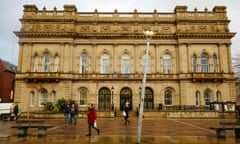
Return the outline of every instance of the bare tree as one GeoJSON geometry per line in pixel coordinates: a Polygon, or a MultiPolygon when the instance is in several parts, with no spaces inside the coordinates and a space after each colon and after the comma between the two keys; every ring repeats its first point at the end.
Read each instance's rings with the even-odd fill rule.
{"type": "Polygon", "coordinates": [[[233,54],[232,61],[232,67],[236,80],[235,86],[236,90],[236,96],[237,104],[240,104],[240,54],[238,53],[234,55],[233,54]]]}

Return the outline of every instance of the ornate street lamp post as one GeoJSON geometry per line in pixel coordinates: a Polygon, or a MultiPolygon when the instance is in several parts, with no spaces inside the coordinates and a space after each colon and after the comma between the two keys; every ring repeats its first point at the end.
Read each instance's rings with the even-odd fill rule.
{"type": "Polygon", "coordinates": [[[113,85],[111,89],[112,93],[112,111],[114,111],[114,107],[113,98],[114,92],[114,88],[113,85]]]}
{"type": "Polygon", "coordinates": [[[144,100],[145,92],[146,77],[147,69],[147,65],[149,46],[151,37],[155,34],[153,33],[155,32],[151,31],[148,30],[143,32],[146,37],[147,46],[146,47],[146,52],[144,64],[142,84],[141,94],[140,101],[140,106],[138,119],[137,134],[137,144],[140,144],[141,138],[142,125],[143,115],[144,100]]]}

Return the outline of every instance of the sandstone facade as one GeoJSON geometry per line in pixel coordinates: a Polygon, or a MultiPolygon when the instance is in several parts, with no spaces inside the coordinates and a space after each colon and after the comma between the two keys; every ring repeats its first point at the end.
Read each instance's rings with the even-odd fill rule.
{"type": "Polygon", "coordinates": [[[154,31],[155,35],[151,37],[150,44],[147,68],[148,71],[145,95],[145,111],[153,111],[159,109],[159,105],[163,108],[174,106],[182,106],[209,107],[209,102],[218,101],[235,101],[236,98],[235,93],[234,76],[232,71],[231,52],[231,39],[235,34],[229,30],[228,25],[230,21],[227,17],[225,6],[215,6],[210,12],[206,9],[203,11],[188,11],[186,6],[176,6],[173,13],[162,13],[155,10],[152,12],[119,12],[116,10],[113,12],[78,12],[74,5],[64,5],[64,10],[58,10],[55,8],[52,10],[40,10],[34,5],[24,5],[24,13],[21,19],[22,26],[20,30],[14,33],[19,37],[19,54],[18,71],[16,75],[15,101],[20,102],[22,106],[22,111],[35,111],[41,109],[41,102],[51,101],[55,102],[58,99],[63,98],[76,100],[80,106],[84,106],[92,102],[99,111],[109,111],[113,106],[115,110],[121,110],[125,101],[130,102],[131,109],[135,111],[139,104],[140,91],[142,84],[143,70],[146,48],[146,37],[142,31],[149,30],[154,31]]]}

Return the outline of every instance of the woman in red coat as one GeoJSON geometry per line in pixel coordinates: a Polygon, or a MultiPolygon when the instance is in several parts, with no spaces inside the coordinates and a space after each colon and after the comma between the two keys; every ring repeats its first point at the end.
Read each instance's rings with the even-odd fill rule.
{"type": "Polygon", "coordinates": [[[89,134],[88,132],[87,136],[91,136],[91,128],[93,128],[98,132],[96,133],[100,134],[100,129],[97,128],[96,123],[97,114],[95,109],[93,108],[93,104],[89,104],[89,108],[88,106],[89,110],[88,115],[88,124],[89,134]]]}

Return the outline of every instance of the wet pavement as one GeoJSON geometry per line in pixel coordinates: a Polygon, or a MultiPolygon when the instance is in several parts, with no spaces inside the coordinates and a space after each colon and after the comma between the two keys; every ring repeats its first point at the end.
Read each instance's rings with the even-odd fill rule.
{"type": "MultiPolygon", "coordinates": [[[[2,120],[0,123],[0,143],[3,144],[34,144],[40,144],[44,143],[53,144],[61,144],[65,143],[70,144],[78,144],[76,143],[87,144],[136,144],[137,119],[136,117],[130,118],[131,122],[127,125],[124,124],[123,118],[118,117],[110,119],[106,118],[102,118],[97,120],[97,125],[100,130],[100,135],[98,135],[96,131],[92,129],[92,137],[85,136],[88,132],[88,127],[86,119],[78,119],[78,123],[76,125],[72,125],[64,124],[63,119],[44,119],[45,123],[53,125],[54,127],[47,130],[47,136],[43,137],[37,137],[37,129],[28,129],[28,137],[16,137],[17,130],[10,127],[16,123],[13,121],[3,122],[2,120]]],[[[208,129],[211,127],[218,126],[219,121],[229,121],[229,119],[161,119],[153,119],[145,118],[143,121],[141,141],[142,144],[240,144],[240,139],[236,139],[234,135],[233,131],[227,131],[227,136],[225,139],[217,138],[214,130],[208,129]]]]}

